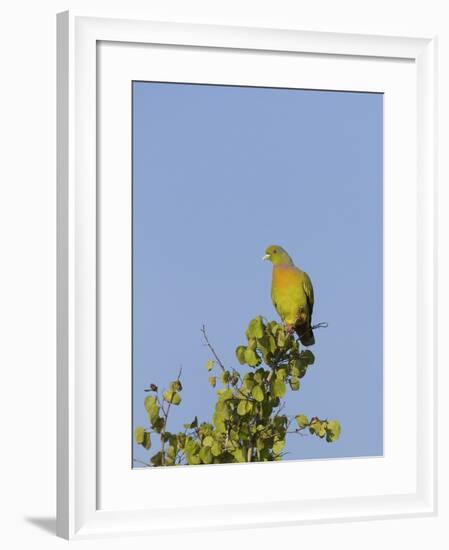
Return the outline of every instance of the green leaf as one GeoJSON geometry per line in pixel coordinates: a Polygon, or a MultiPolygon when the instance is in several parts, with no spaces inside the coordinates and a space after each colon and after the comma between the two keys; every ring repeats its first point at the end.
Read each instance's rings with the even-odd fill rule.
{"type": "Polygon", "coordinates": [[[189,429],[193,429],[197,427],[198,425],[198,419],[196,415],[194,419],[194,420],[190,423],[183,424],[184,428],[189,429]]]}
{"type": "Polygon", "coordinates": [[[263,382],[265,371],[263,368],[259,368],[254,374],[254,380],[259,384],[261,384],[263,382]]]}
{"type": "Polygon", "coordinates": [[[210,376],[208,379],[209,384],[213,387],[217,386],[216,385],[216,376],[210,376]]]}
{"type": "Polygon", "coordinates": [[[293,375],[290,379],[290,386],[293,392],[294,391],[298,391],[300,387],[300,381],[298,377],[294,376],[293,375]]]}
{"type": "Polygon", "coordinates": [[[174,392],[181,391],[182,389],[182,385],[180,381],[178,380],[170,382],[169,387],[170,391],[174,392]]]}
{"type": "Polygon", "coordinates": [[[269,345],[269,341],[268,334],[263,334],[265,335],[261,338],[257,339],[257,345],[258,349],[262,351],[264,354],[269,353],[270,350],[269,345]]]}
{"type": "Polygon", "coordinates": [[[149,411],[149,409],[155,405],[157,406],[157,401],[155,396],[150,395],[146,397],[144,401],[144,406],[147,411],[148,413],[149,411]]]}
{"type": "Polygon", "coordinates": [[[245,346],[238,346],[236,349],[236,356],[240,364],[245,364],[246,362],[245,356],[246,348],[245,346]]]}
{"type": "Polygon", "coordinates": [[[278,347],[283,348],[286,340],[285,333],[284,329],[280,330],[279,330],[277,334],[277,343],[278,347]]]}
{"type": "Polygon", "coordinates": [[[172,435],[171,433],[166,431],[162,434],[161,435],[161,440],[165,442],[169,441],[172,435]]]}
{"type": "Polygon", "coordinates": [[[193,454],[199,450],[199,447],[196,441],[194,441],[189,435],[186,440],[185,442],[184,449],[187,454],[193,454]]]}
{"type": "Polygon", "coordinates": [[[276,341],[273,335],[270,334],[268,338],[269,338],[269,345],[270,351],[273,355],[277,350],[277,346],[276,341]]]}
{"type": "Polygon", "coordinates": [[[223,371],[221,375],[221,380],[222,384],[227,384],[229,382],[230,378],[230,372],[228,371],[223,371]]]}
{"type": "Polygon", "coordinates": [[[163,393],[163,397],[165,401],[174,405],[179,405],[181,402],[181,397],[178,393],[171,391],[168,390],[163,393]]]}
{"type": "Polygon", "coordinates": [[[263,321],[261,316],[257,316],[257,317],[251,320],[249,324],[248,328],[246,332],[246,335],[249,341],[252,338],[262,338],[264,335],[264,326],[263,321]]]}
{"type": "Polygon", "coordinates": [[[211,435],[213,430],[213,425],[209,423],[204,422],[200,425],[199,432],[200,434],[205,437],[206,436],[211,435]]]}
{"type": "Polygon", "coordinates": [[[237,414],[241,416],[245,416],[243,415],[247,414],[247,403],[249,402],[243,399],[241,401],[240,399],[237,409],[237,414]]]}
{"type": "Polygon", "coordinates": [[[283,440],[279,440],[275,442],[273,446],[273,451],[275,454],[279,454],[283,449],[285,445],[285,441],[283,440]]]}
{"type": "Polygon", "coordinates": [[[218,394],[220,400],[225,401],[230,399],[233,397],[233,393],[231,389],[221,389],[217,391],[217,395],[218,394]]]}
{"type": "Polygon", "coordinates": [[[158,416],[154,421],[152,424],[153,429],[157,432],[160,433],[164,427],[165,423],[165,422],[163,418],[158,416]]]}
{"type": "Polygon", "coordinates": [[[159,407],[157,403],[156,398],[153,396],[147,396],[145,399],[144,404],[146,411],[147,411],[149,420],[151,425],[153,425],[157,420],[159,416],[159,407]]]}
{"type": "Polygon", "coordinates": [[[192,465],[196,465],[200,464],[201,460],[199,454],[191,454],[193,455],[189,455],[188,462],[188,463],[192,465]]]}
{"type": "Polygon", "coordinates": [[[279,325],[276,321],[272,321],[268,323],[267,327],[270,332],[275,336],[276,336],[277,332],[282,329],[281,325],[279,325]]]}
{"type": "Polygon", "coordinates": [[[301,352],[300,357],[301,361],[305,363],[306,365],[310,365],[314,364],[315,360],[314,354],[309,350],[304,350],[306,351],[301,352]]]}
{"type": "Polygon", "coordinates": [[[144,437],[142,444],[145,449],[150,449],[151,445],[151,437],[149,432],[145,432],[144,437]]]}
{"type": "Polygon", "coordinates": [[[257,366],[260,362],[260,360],[256,353],[256,352],[249,348],[246,348],[245,353],[245,362],[250,366],[257,366]]]}
{"type": "Polygon", "coordinates": [[[204,464],[209,464],[213,461],[213,456],[210,448],[208,447],[202,447],[199,453],[199,457],[204,464]]]}
{"type": "Polygon", "coordinates": [[[262,387],[259,385],[255,385],[251,391],[251,393],[253,397],[256,401],[261,402],[264,400],[264,393],[262,387]]]}
{"type": "Polygon", "coordinates": [[[310,424],[309,428],[309,432],[316,435],[320,437],[323,437],[326,433],[325,422],[321,422],[321,420],[313,420],[310,424]]]}
{"type": "Polygon", "coordinates": [[[273,383],[273,396],[276,397],[281,397],[285,395],[286,391],[286,387],[284,382],[280,379],[275,379],[273,383]]]}
{"type": "Polygon", "coordinates": [[[229,435],[232,441],[234,442],[238,442],[239,438],[239,434],[236,430],[231,428],[229,435]]]}
{"type": "Polygon", "coordinates": [[[262,401],[262,413],[265,418],[268,418],[271,414],[273,409],[273,405],[272,401],[268,401],[266,399],[263,403],[262,401]]]}
{"type": "Polygon", "coordinates": [[[167,456],[173,459],[175,458],[176,454],[176,450],[174,446],[170,445],[169,444],[167,451],[167,456]]]}
{"type": "Polygon", "coordinates": [[[203,440],[202,442],[203,446],[207,447],[211,447],[213,445],[214,441],[213,437],[209,436],[206,436],[203,440]]]}
{"type": "Polygon", "coordinates": [[[328,442],[333,442],[339,439],[341,431],[341,427],[340,423],[336,420],[332,420],[327,423],[326,438],[328,442]]]}
{"type": "Polygon", "coordinates": [[[298,427],[302,428],[306,427],[309,423],[308,417],[303,414],[301,414],[294,417],[298,425],[298,427]]]}
{"type": "Polygon", "coordinates": [[[235,450],[233,454],[234,458],[235,458],[236,462],[243,463],[241,462],[246,462],[246,459],[244,451],[240,448],[236,450],[235,450]]]}
{"type": "Polygon", "coordinates": [[[255,338],[250,338],[248,342],[248,348],[254,351],[256,350],[257,346],[257,339],[255,338]]]}
{"type": "Polygon", "coordinates": [[[248,373],[244,376],[243,381],[243,385],[246,389],[250,390],[254,387],[255,383],[253,379],[253,373],[248,373]]]}
{"type": "Polygon", "coordinates": [[[240,400],[246,400],[250,395],[250,390],[249,390],[244,386],[243,385],[239,387],[241,388],[237,388],[236,392],[235,397],[240,400]]]}
{"type": "Polygon", "coordinates": [[[282,367],[276,370],[276,378],[280,379],[281,380],[285,380],[286,376],[287,376],[287,372],[286,368],[282,367]]]}
{"type": "Polygon", "coordinates": [[[155,466],[161,466],[162,464],[162,453],[160,450],[159,452],[152,456],[150,460],[151,463],[155,466]]]}
{"type": "Polygon", "coordinates": [[[205,366],[208,371],[210,371],[212,370],[214,365],[214,361],[210,359],[206,362],[205,366]]]}
{"type": "Polygon", "coordinates": [[[141,444],[144,442],[145,430],[144,428],[139,426],[135,428],[134,435],[136,442],[136,443],[141,444]]]}
{"type": "Polygon", "coordinates": [[[287,425],[288,421],[287,417],[284,415],[280,415],[282,416],[276,416],[273,420],[273,422],[275,426],[277,431],[285,430],[284,429],[286,425],[287,425]]]}
{"type": "Polygon", "coordinates": [[[299,360],[298,359],[294,359],[294,360],[290,362],[290,372],[293,377],[299,377],[301,372],[300,366],[301,364],[299,360]]]}
{"type": "Polygon", "coordinates": [[[211,447],[211,452],[214,457],[218,457],[221,453],[222,451],[220,445],[217,441],[214,441],[213,445],[211,447]]]}
{"type": "MultiPolygon", "coordinates": [[[[226,401],[219,400],[216,404],[215,407],[215,413],[220,415],[226,420],[230,418],[230,415],[228,407],[226,401]]],[[[227,390],[218,390],[221,391],[229,391],[227,390]]]]}

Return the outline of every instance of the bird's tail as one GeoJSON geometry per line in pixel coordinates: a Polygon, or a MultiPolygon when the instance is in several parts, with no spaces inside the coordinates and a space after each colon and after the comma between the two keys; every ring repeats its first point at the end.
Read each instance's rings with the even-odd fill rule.
{"type": "Polygon", "coordinates": [[[310,323],[299,324],[295,325],[295,330],[298,335],[300,342],[305,346],[310,346],[315,344],[315,340],[312,328],[311,329],[310,323]]]}

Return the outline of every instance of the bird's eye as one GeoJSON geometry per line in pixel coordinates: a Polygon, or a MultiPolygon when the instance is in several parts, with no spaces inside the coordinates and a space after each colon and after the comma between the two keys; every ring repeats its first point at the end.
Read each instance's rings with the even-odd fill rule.
{"type": "Polygon", "coordinates": [[[277,252],[276,248],[274,251],[273,249],[273,253],[277,253],[277,252]]]}

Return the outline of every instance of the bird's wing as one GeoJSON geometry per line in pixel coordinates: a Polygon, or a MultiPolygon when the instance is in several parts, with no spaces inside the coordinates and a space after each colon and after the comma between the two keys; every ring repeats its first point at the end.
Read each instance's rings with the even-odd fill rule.
{"type": "Polygon", "coordinates": [[[306,295],[307,301],[309,308],[310,316],[310,320],[312,315],[314,303],[314,293],[312,283],[310,278],[307,273],[303,272],[303,278],[302,283],[304,291],[306,295]]]}

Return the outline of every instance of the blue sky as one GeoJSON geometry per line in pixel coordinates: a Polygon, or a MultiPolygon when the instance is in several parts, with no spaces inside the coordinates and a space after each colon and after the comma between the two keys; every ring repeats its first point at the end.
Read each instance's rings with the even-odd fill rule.
{"type": "MultiPolygon", "coordinates": [[[[161,386],[174,379],[183,366],[183,403],[172,409],[169,429],[175,430],[198,414],[199,420],[211,420],[216,391],[208,385],[205,362],[210,356],[202,341],[200,329],[204,322],[210,339],[226,365],[235,365],[234,350],[243,341],[248,320],[259,314],[269,319],[278,319],[270,299],[271,265],[261,259],[268,244],[279,244],[287,250],[297,265],[310,274],[315,290],[314,323],[328,322],[330,327],[316,331],[315,362],[303,380],[300,391],[288,394],[286,413],[340,419],[343,430],[339,441],[330,445],[318,438],[289,436],[286,447],[289,459],[373,456],[382,454],[382,370],[382,253],[383,96],[378,94],[263,88],[134,82],[133,89],[133,424],[147,426],[143,390],[151,381],[161,386]]],[[[134,457],[148,462],[148,451],[134,445],[134,457]]]]}

